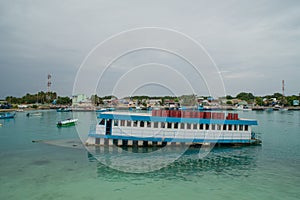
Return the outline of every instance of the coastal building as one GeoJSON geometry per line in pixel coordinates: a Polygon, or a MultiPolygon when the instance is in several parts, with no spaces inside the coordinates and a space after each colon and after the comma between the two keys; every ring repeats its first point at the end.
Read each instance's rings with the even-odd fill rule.
{"type": "Polygon", "coordinates": [[[147,106],[150,107],[160,106],[162,101],[162,99],[149,99],[147,103],[147,106]]]}
{"type": "Polygon", "coordinates": [[[89,107],[93,106],[92,103],[91,99],[89,98],[84,94],[79,94],[77,95],[73,95],[72,98],[72,106],[75,107],[89,107]]]}

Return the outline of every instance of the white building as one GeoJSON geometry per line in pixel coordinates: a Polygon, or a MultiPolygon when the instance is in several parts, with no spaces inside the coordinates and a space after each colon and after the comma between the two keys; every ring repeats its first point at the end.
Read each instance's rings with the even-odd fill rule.
{"type": "Polygon", "coordinates": [[[92,106],[92,103],[90,98],[89,98],[84,94],[79,94],[77,95],[73,95],[72,98],[72,106],[75,107],[79,107],[92,106]]]}

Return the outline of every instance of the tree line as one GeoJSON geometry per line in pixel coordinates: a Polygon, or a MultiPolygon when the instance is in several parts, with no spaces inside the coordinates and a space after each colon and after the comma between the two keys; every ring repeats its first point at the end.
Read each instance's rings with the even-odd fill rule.
{"type": "Polygon", "coordinates": [[[71,98],[67,97],[68,96],[64,97],[58,96],[56,92],[44,92],[42,91],[35,94],[30,94],[28,93],[22,97],[18,97],[8,96],[4,99],[10,104],[52,104],[50,103],[64,105],[71,104],[72,102],[71,98]]]}
{"type": "Polygon", "coordinates": [[[253,103],[260,106],[269,106],[273,104],[274,104],[273,99],[276,99],[278,104],[288,106],[292,106],[294,100],[299,100],[300,98],[300,97],[295,95],[289,96],[284,96],[280,93],[275,93],[272,95],[259,96],[255,96],[251,93],[241,92],[235,97],[228,95],[226,97],[227,100],[238,99],[243,100],[249,103],[253,103]]]}

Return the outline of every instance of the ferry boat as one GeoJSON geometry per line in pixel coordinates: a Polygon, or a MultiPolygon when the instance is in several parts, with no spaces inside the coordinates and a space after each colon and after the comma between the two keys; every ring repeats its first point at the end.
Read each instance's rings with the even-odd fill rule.
{"type": "Polygon", "coordinates": [[[68,120],[58,121],[57,123],[57,127],[61,127],[74,126],[78,120],[79,119],[66,119],[68,120]]]}
{"type": "Polygon", "coordinates": [[[86,145],[106,145],[129,146],[154,146],[177,145],[183,144],[192,145],[229,144],[229,145],[244,144],[244,145],[257,144],[262,142],[256,138],[255,134],[252,130],[251,126],[258,125],[257,120],[238,118],[238,113],[229,113],[225,118],[225,113],[209,112],[200,112],[173,110],[153,110],[152,113],[108,112],[103,112],[99,114],[100,122],[96,125],[96,129],[88,134],[86,145]]]}

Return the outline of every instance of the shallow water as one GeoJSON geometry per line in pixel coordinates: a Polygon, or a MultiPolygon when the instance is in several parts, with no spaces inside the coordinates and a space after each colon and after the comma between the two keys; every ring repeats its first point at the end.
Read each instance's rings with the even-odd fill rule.
{"type": "MultiPolygon", "coordinates": [[[[0,135],[0,199],[138,199],[257,199],[299,199],[300,193],[300,112],[296,111],[290,112],[239,112],[241,117],[258,119],[260,125],[254,128],[264,142],[261,146],[222,148],[215,148],[201,160],[198,155],[199,149],[190,149],[176,161],[158,170],[147,173],[127,173],[110,168],[96,159],[97,155],[93,155],[83,148],[66,143],[64,148],[60,144],[54,145],[42,142],[32,143],[32,140],[59,141],[69,140],[78,141],[78,135],[75,127],[57,128],[54,124],[59,120],[72,117],[72,113],[58,113],[54,111],[43,111],[43,116],[25,117],[26,113],[17,113],[16,119],[8,120],[1,120],[0,135]]],[[[88,120],[93,117],[93,113],[78,113],[88,120]]],[[[110,155],[119,153],[110,151],[110,155]]]]}

